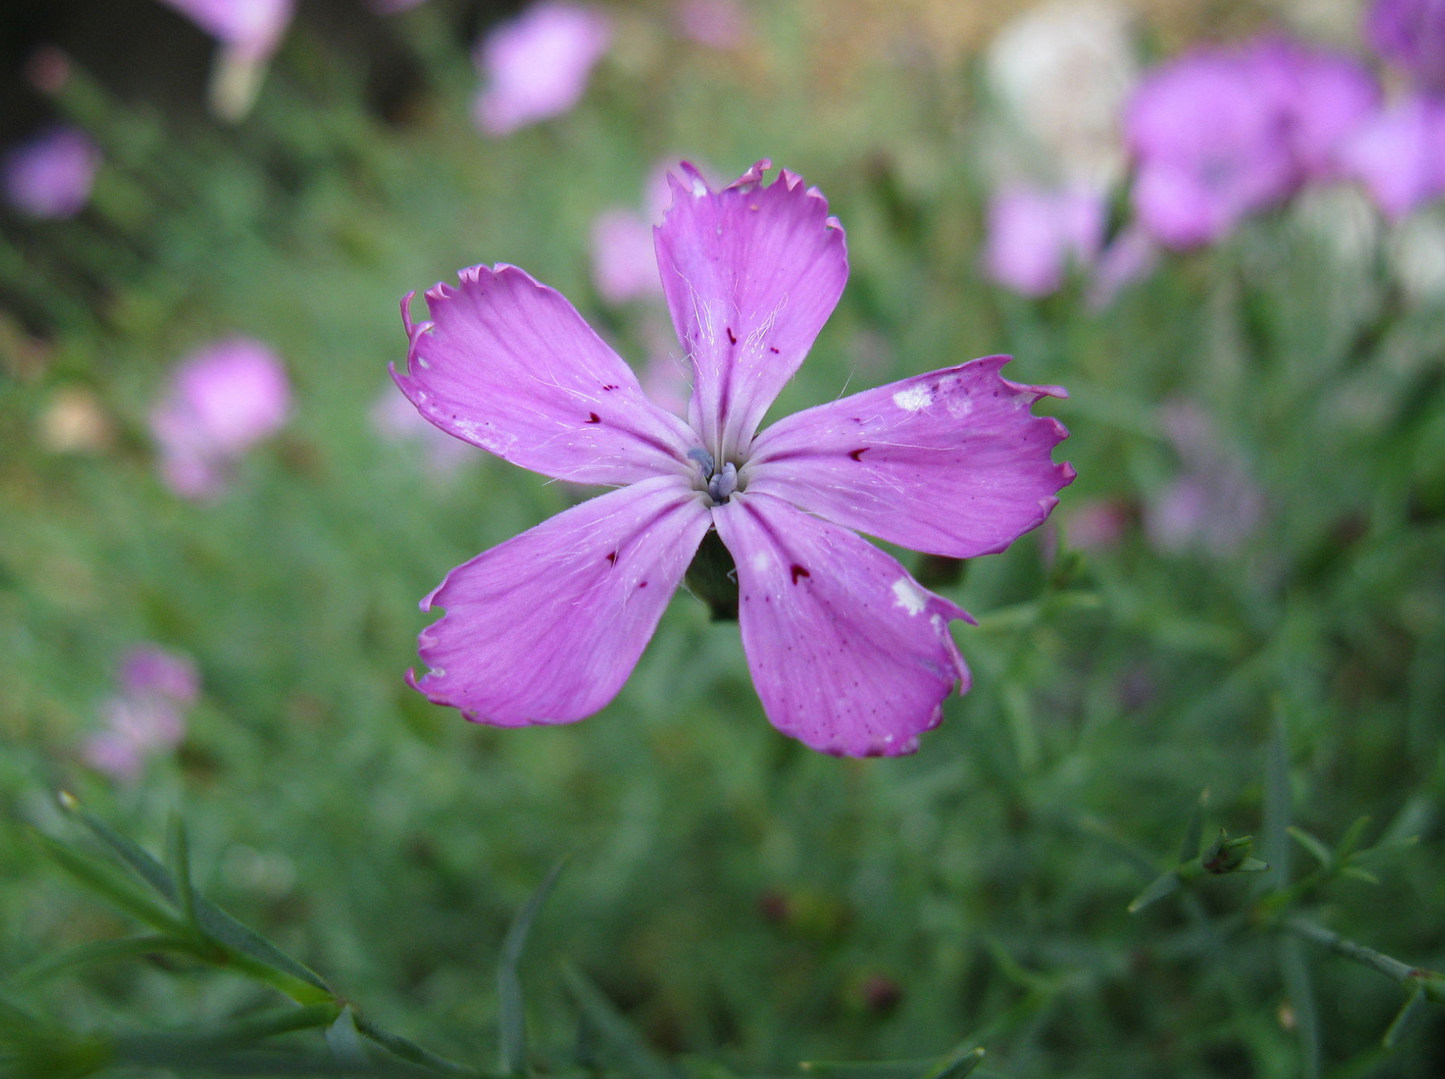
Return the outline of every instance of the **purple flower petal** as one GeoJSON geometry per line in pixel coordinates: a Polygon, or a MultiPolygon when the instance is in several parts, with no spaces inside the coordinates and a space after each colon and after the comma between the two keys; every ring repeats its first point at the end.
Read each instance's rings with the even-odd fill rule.
{"type": "Polygon", "coordinates": [[[611,39],[610,21],[600,11],[556,0],[543,0],[492,31],[477,52],[476,63],[488,83],[476,100],[474,113],[477,126],[486,134],[500,137],[525,126],[566,113],[575,106],[584,92],[593,67],[608,49],[611,39]]]}
{"type": "Polygon", "coordinates": [[[819,192],[785,169],[769,187],[760,182],[770,163],[763,160],[722,191],[712,191],[696,168],[684,163],[682,180],[672,177],[673,203],[656,235],[656,249],[665,293],[676,331],[694,369],[694,392],[688,415],[707,448],[719,461],[733,458],[751,438],[769,405],[795,372],[837,302],[849,274],[843,230],[819,192]]]}
{"type": "Polygon", "coordinates": [[[593,331],[564,297],[513,266],[499,265],[493,269],[480,265],[460,272],[458,286],[439,284],[425,294],[432,322],[411,323],[407,300],[402,304],[410,342],[407,373],[392,372],[397,384],[424,416],[445,431],[516,464],[553,477],[583,484],[624,484],[662,473],[692,474],[685,453],[696,443],[685,423],[649,402],[628,365],[593,331]]]}
{"type": "Polygon", "coordinates": [[[916,751],[919,735],[941,722],[942,702],[958,684],[966,692],[970,677],[947,628],[951,620],[969,617],[958,606],[921,588],[896,560],[849,530],[823,522],[776,498],[751,490],[712,510],[718,533],[735,558],[740,589],[739,617],[742,641],[757,692],[774,727],[816,750],[844,756],[900,755],[916,751]]]}
{"type": "Polygon", "coordinates": [[[1049,191],[1014,187],[995,194],[989,209],[985,263],[991,277],[1006,287],[1026,296],[1042,297],[1059,290],[1071,265],[1083,267],[1093,262],[1101,247],[1105,228],[1106,208],[1102,194],[1084,189],[1049,191]]]}
{"type": "Polygon", "coordinates": [[[1010,357],[994,356],[879,387],[786,417],[762,433],[742,474],[748,495],[765,492],[837,523],[916,550],[963,558],[1002,551],[1019,535],[1039,525],[1057,502],[1056,492],[1073,480],[1072,467],[1051,462],[1051,451],[1068,433],[1056,419],[1031,415],[1030,406],[1044,396],[1066,396],[1060,388],[1017,385],[998,374],[1010,357]]]}
{"type": "Polygon", "coordinates": [[[1406,72],[1426,91],[1445,91],[1445,0],[1377,0],[1368,15],[1365,28],[1368,40],[1380,55],[1406,72]]]}
{"type": "Polygon", "coordinates": [[[603,300],[611,304],[621,304],[632,300],[659,295],[661,291],[651,225],[637,213],[621,209],[612,209],[599,214],[594,220],[591,232],[592,267],[594,284],[603,300]]]}
{"type": "Polygon", "coordinates": [[[57,126],[13,149],[6,155],[3,165],[3,185],[6,198],[18,211],[35,218],[67,218],[76,215],[88,201],[100,159],[99,148],[86,133],[75,127],[57,126]]]}
{"type": "Polygon", "coordinates": [[[654,477],[584,502],[487,551],[449,573],[440,586],[422,602],[422,610],[445,607],[445,616],[421,633],[418,652],[431,671],[413,684],[433,702],[458,708],[472,721],[501,726],[566,723],[586,718],[610,702],[632,671],[710,523],[704,499],[679,478],[654,477]]]}
{"type": "Polygon", "coordinates": [[[200,692],[200,677],[194,661],[188,656],[167,650],[152,644],[141,644],[130,648],[124,655],[121,666],[121,682],[124,692],[131,697],[159,696],[180,704],[193,704],[200,692]]]}
{"type": "Polygon", "coordinates": [[[1392,104],[1367,123],[1342,149],[1339,156],[1341,171],[1362,181],[1381,210],[1390,217],[1399,219],[1421,206],[1445,194],[1445,99],[1412,94],[1392,104]]]}

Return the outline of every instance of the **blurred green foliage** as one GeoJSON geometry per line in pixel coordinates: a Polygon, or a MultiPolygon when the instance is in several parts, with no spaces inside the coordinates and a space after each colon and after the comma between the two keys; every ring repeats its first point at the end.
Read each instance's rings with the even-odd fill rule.
{"type": "MultiPolygon", "coordinates": [[[[75,222],[6,228],[0,272],[8,302],[0,424],[0,975],[135,928],[59,874],[29,830],[69,836],[53,795],[61,788],[155,851],[174,809],[189,826],[186,864],[198,890],[317,971],[374,1021],[450,1058],[490,1068],[498,1053],[498,965],[511,919],[561,857],[572,859],[532,929],[523,975],[532,1045],[569,1047],[589,1006],[636,1030],[639,1045],[700,1075],[791,1073],[799,1061],[916,1060],[987,1048],[981,1076],[1438,1076],[1445,1067],[1445,1023],[1433,1008],[1385,1048],[1380,1041],[1408,994],[1287,925],[1286,914],[1409,962],[1445,966],[1441,722],[1445,696],[1445,305],[1400,298],[1375,258],[1349,258],[1298,213],[1255,222],[1218,250],[1175,260],[1098,312],[1075,289],[1040,304],[1004,294],[981,279],[977,98],[967,64],[919,56],[837,60],[813,47],[804,6],[758,7],[762,45],[728,55],[662,41],[636,13],[579,109],[563,119],[488,143],[468,123],[471,66],[429,6],[394,23],[429,84],[388,121],[365,110],[359,71],[303,25],[288,41],[251,118],[233,129],[112,97],[80,72],[62,98],[107,152],[91,211],[75,222]],[[750,686],[735,628],[680,595],[620,698],[597,718],[569,728],[498,731],[469,725],[405,687],[423,596],[449,568],[581,496],[482,455],[454,479],[430,473],[419,452],[378,438],[369,415],[404,347],[396,301],[469,263],[511,261],[562,290],[633,360],[646,356],[650,311],[603,309],[587,277],[589,223],[609,205],[636,206],[655,163],[683,154],[725,176],[766,155],[820,185],[847,229],[853,274],[840,307],[775,412],[990,352],[1015,353],[1014,379],[1067,386],[1065,456],[1079,471],[1051,525],[940,588],[980,618],[957,633],[976,683],[910,760],[850,762],[815,756],[770,729],[750,686]],[[273,343],[295,379],[299,407],[283,435],[250,456],[227,497],[184,504],[158,482],[144,422],[174,360],[200,342],[238,331],[273,343]],[[1200,402],[1265,495],[1266,519],[1234,554],[1160,553],[1145,542],[1136,514],[1177,472],[1158,407],[1174,397],[1200,402]],[[76,753],[126,645],[152,639],[196,656],[205,688],[180,750],[128,786],[89,772],[76,753]],[[1200,853],[1199,831],[1250,834],[1268,870],[1251,877],[1199,872],[1133,916],[1126,908],[1157,877],[1200,853]],[[1072,509],[1103,498],[1127,507],[1132,521],[1118,545],[1081,555],[1067,544],[1072,509]],[[79,391],[100,410],[103,432],[90,447],[59,452],[43,433],[58,400],[79,391]],[[1351,847],[1398,851],[1294,889],[1363,817],[1351,847]]],[[[273,991],[180,956],[95,964],[24,983],[25,1007],[70,1030],[171,1032],[233,1022],[281,1004],[273,991]]]]}

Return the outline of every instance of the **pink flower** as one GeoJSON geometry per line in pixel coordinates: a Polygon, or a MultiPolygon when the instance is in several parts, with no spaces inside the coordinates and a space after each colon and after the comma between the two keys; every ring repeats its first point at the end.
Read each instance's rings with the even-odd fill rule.
{"type": "Polygon", "coordinates": [[[255,60],[264,60],[275,51],[293,15],[294,0],[160,0],[192,20],[198,27],[239,56],[255,60]]]}
{"type": "Polygon", "coordinates": [[[68,218],[78,213],[88,201],[100,157],[99,149],[86,133],[76,127],[58,126],[11,150],[3,162],[3,184],[7,200],[22,213],[35,218],[68,218]]]}
{"type": "Polygon", "coordinates": [[[194,703],[199,694],[199,675],[190,657],[149,644],[135,646],[126,653],[121,666],[121,691],[103,702],[101,729],[91,734],[82,747],[82,755],[89,765],[118,779],[130,781],[138,777],[148,757],[178,745],[184,735],[183,708],[194,703]]]}
{"type": "Polygon", "coordinates": [[[1157,69],[1144,79],[1130,104],[1126,121],[1129,143],[1139,165],[1134,187],[1135,208],[1143,225],[1163,243],[1186,249],[1221,238],[1247,215],[1285,198],[1307,180],[1331,174],[1336,150],[1368,117],[1378,102],[1378,90],[1368,73],[1350,58],[1305,47],[1280,38],[1264,38],[1235,49],[1199,49],[1157,69]]]}
{"type": "Polygon", "coordinates": [[[528,125],[563,114],[575,106],[585,90],[592,68],[611,44],[610,21],[599,11],[558,0],[541,0],[514,19],[495,28],[481,44],[475,60],[487,84],[476,100],[474,114],[478,127],[489,136],[503,136],[528,125]]]}
{"type": "Polygon", "coordinates": [[[604,708],[626,681],[704,537],[713,529],[735,560],[743,648],[767,716],[778,729],[820,751],[850,756],[910,753],[941,717],[943,698],[969,678],[947,625],[968,615],[953,603],[922,588],[895,559],[864,540],[855,529],[910,548],[962,559],[998,551],[1044,520],[1074,473],[1049,455],[1067,433],[1055,419],[1032,416],[1029,405],[1062,389],[1013,384],[999,375],[1007,357],[995,356],[903,380],[794,414],[757,433],[763,415],[800,364],[839,299],[848,274],[844,232],[821,194],[787,171],[765,187],[764,160],[719,192],[685,164],[655,244],[667,302],[694,380],[687,421],[664,411],[645,396],[635,375],[561,296],[513,266],[473,267],[427,293],[430,321],[414,323],[402,305],[410,342],[407,372],[393,374],[404,393],[433,424],[521,466],[573,483],[616,486],[455,568],[421,606],[447,613],[420,634],[419,652],[431,671],[411,683],[434,702],[458,708],[471,720],[505,727],[575,722],[604,708]]]}
{"type": "Polygon", "coordinates": [[[1400,219],[1423,205],[1445,195],[1445,98],[1411,94],[1387,107],[1367,122],[1339,152],[1341,171],[1362,181],[1381,210],[1391,218],[1400,219]]]}
{"type": "Polygon", "coordinates": [[[1238,455],[1222,443],[1205,411],[1190,402],[1173,402],[1160,409],[1162,430],[1180,458],[1182,469],[1176,478],[1144,506],[1145,537],[1158,549],[1169,554],[1192,550],[1223,558],[1238,551],[1261,523],[1265,510],[1264,496],[1238,455]]]}
{"type": "Polygon", "coordinates": [[[995,195],[988,213],[986,264],[990,276],[999,283],[1026,296],[1042,297],[1060,289],[1070,266],[1085,267],[1098,255],[1103,236],[1106,210],[1102,196],[1086,190],[1046,191],[1022,187],[1005,190],[995,195]]]}
{"type": "Polygon", "coordinates": [[[1376,0],[1367,17],[1365,30],[1370,43],[1380,55],[1409,74],[1422,89],[1433,92],[1445,92],[1445,0],[1376,0]]]}
{"type": "Polygon", "coordinates": [[[253,445],[274,433],[285,421],[291,402],[289,382],[279,358],[266,346],[254,340],[237,337],[211,345],[184,360],[174,374],[168,394],[151,413],[151,430],[162,454],[162,475],[170,487],[184,497],[202,499],[220,494],[236,461],[253,445]]]}
{"type": "Polygon", "coordinates": [[[598,293],[606,303],[617,304],[663,294],[653,247],[652,225],[639,215],[624,209],[612,209],[599,214],[593,223],[591,237],[593,277],[598,293]]]}

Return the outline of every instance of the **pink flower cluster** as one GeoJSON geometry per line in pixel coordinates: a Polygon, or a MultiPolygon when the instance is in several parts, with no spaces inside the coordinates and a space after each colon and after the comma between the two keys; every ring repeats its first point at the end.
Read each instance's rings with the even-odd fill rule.
{"type": "Polygon", "coordinates": [[[67,218],[76,215],[87,204],[100,158],[99,148],[85,132],[72,126],[57,126],[10,150],[0,168],[0,179],[8,202],[25,215],[36,218],[67,218]]]}
{"type": "Polygon", "coordinates": [[[88,738],[82,748],[83,759],[94,768],[122,780],[132,781],[139,775],[148,757],[178,745],[184,734],[184,709],[198,699],[200,688],[199,673],[190,657],[150,644],[131,647],[122,660],[118,691],[104,702],[101,709],[102,727],[88,738]]]}
{"type": "Polygon", "coordinates": [[[180,496],[195,499],[211,499],[223,493],[235,464],[251,446],[275,433],[285,421],[292,405],[290,387],[282,362],[269,347],[252,339],[236,337],[210,345],[186,358],[174,372],[168,392],[150,415],[151,432],[160,450],[162,479],[180,496]]]}

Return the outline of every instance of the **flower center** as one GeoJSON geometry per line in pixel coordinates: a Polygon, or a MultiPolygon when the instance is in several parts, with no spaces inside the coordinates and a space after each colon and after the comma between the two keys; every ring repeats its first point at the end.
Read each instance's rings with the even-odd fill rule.
{"type": "Polygon", "coordinates": [[[689,451],[687,456],[699,466],[699,473],[695,480],[695,488],[708,494],[714,505],[721,505],[728,502],[732,494],[741,490],[736,462],[727,461],[719,468],[715,459],[707,450],[698,447],[689,451]]]}

